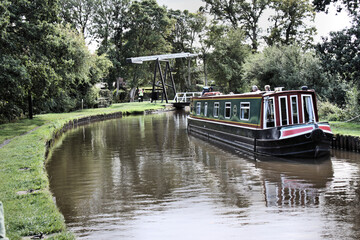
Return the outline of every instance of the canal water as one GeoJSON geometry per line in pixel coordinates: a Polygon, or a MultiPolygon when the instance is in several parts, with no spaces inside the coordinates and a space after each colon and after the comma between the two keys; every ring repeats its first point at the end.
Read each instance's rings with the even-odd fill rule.
{"type": "Polygon", "coordinates": [[[188,134],[186,130],[186,114],[182,112],[170,112],[166,113],[141,116],[133,116],[96,123],[73,130],[65,135],[54,149],[47,167],[51,188],[59,208],[65,217],[68,228],[75,233],[78,239],[207,239],[313,239],[360,239],[360,155],[347,152],[333,151],[331,159],[315,164],[279,161],[258,161],[188,134]]]}

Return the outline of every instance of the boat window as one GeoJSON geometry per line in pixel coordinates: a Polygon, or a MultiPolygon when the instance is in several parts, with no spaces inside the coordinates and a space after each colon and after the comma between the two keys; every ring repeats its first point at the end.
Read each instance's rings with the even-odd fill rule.
{"type": "Polygon", "coordinates": [[[266,98],[264,104],[265,105],[264,107],[265,115],[264,128],[274,127],[275,125],[274,105],[274,99],[272,98],[266,98]]]}
{"type": "Polygon", "coordinates": [[[201,113],[201,102],[197,102],[196,113],[196,115],[200,115],[201,113]]]}
{"type": "Polygon", "coordinates": [[[244,103],[240,103],[240,119],[243,120],[249,120],[250,116],[250,103],[248,102],[244,103]]]}
{"type": "Polygon", "coordinates": [[[214,112],[213,113],[214,117],[218,117],[219,113],[219,102],[215,102],[214,105],[214,112]]]}
{"type": "Polygon", "coordinates": [[[293,124],[298,124],[299,122],[298,109],[298,105],[297,96],[291,96],[291,102],[292,116],[293,124]]]}
{"type": "Polygon", "coordinates": [[[228,102],[226,103],[225,104],[225,118],[228,119],[231,117],[231,104],[232,103],[228,102]]]}
{"type": "Polygon", "coordinates": [[[207,116],[207,112],[208,104],[209,103],[205,102],[204,111],[204,116],[207,116]]]}
{"type": "Polygon", "coordinates": [[[313,122],[314,120],[314,112],[312,100],[311,95],[303,95],[302,97],[303,101],[302,106],[303,104],[303,119],[305,123],[309,122],[313,122]]]}
{"type": "Polygon", "coordinates": [[[288,117],[287,104],[287,100],[286,96],[282,96],[284,97],[279,97],[280,114],[280,123],[281,127],[283,125],[287,125],[289,124],[288,117]]]}

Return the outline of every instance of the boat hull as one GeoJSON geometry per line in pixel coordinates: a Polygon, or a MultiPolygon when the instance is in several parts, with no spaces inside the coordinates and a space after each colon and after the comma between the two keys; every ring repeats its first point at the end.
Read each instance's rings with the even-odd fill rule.
{"type": "Polygon", "coordinates": [[[298,133],[284,137],[284,129],[287,127],[277,127],[266,129],[254,129],[238,126],[234,126],[230,124],[226,124],[189,117],[188,120],[188,131],[195,135],[199,135],[212,140],[220,141],[228,145],[237,150],[251,152],[261,155],[274,156],[284,158],[311,159],[323,158],[330,155],[330,147],[332,136],[331,132],[323,131],[315,124],[304,124],[305,128],[312,128],[303,133],[298,133]]]}

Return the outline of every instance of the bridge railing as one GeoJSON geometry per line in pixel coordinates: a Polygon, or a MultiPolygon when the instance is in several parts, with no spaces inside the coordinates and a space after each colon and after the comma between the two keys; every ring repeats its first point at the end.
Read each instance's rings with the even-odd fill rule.
{"type": "Polygon", "coordinates": [[[202,92],[177,92],[174,98],[175,103],[176,102],[189,102],[191,97],[200,96],[202,95],[202,92]]]}

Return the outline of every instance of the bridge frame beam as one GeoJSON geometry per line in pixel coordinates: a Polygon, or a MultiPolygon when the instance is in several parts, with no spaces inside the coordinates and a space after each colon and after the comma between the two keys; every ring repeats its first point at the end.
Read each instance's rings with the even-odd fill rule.
{"type": "Polygon", "coordinates": [[[129,58],[125,59],[130,63],[141,64],[145,61],[156,61],[155,63],[153,83],[152,90],[152,95],[151,102],[153,102],[158,97],[156,89],[156,86],[161,87],[162,91],[162,103],[163,101],[165,96],[166,103],[168,103],[168,94],[166,88],[171,88],[174,92],[174,96],[176,96],[176,89],[175,84],[171,70],[169,59],[182,58],[186,58],[195,57],[199,55],[197,54],[185,53],[178,53],[176,54],[170,54],[160,55],[148,56],[129,58]],[[161,68],[160,60],[166,62],[165,73],[164,75],[161,68]],[[158,70],[159,74],[161,86],[160,85],[156,83],[157,72],[158,70]],[[170,84],[167,84],[167,80],[168,76],[169,75],[171,82],[170,84]]]}

